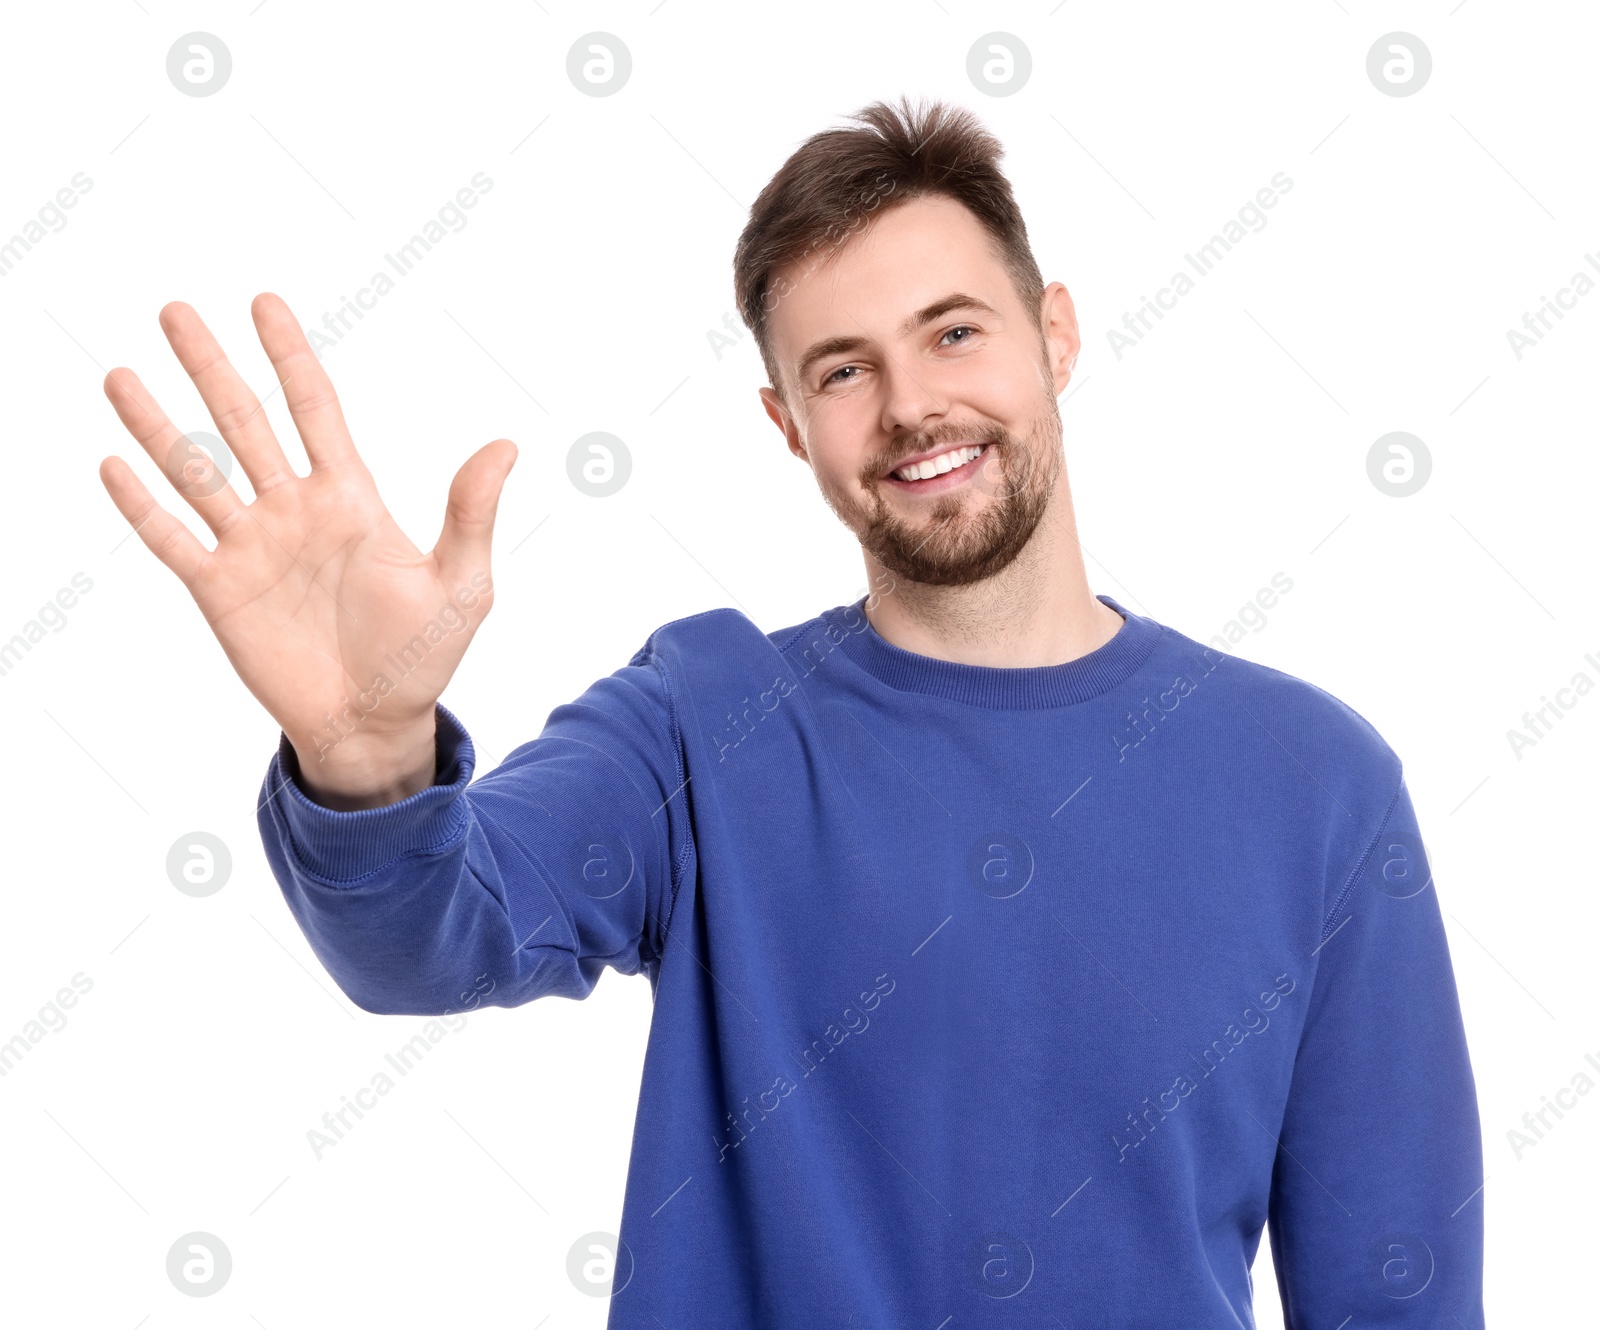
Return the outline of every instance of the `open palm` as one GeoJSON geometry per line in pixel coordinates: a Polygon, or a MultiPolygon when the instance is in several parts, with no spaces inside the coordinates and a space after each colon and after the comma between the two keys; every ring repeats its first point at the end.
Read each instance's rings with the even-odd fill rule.
{"type": "Polygon", "coordinates": [[[451,483],[442,532],[432,552],[422,553],[394,522],[354,446],[331,383],[285,302],[265,292],[251,304],[252,317],[310,461],[309,476],[294,473],[257,400],[192,307],[177,301],[161,309],[161,327],[255,493],[248,505],[170,420],[130,369],[114,368],[103,381],[106,394],[126,428],[217,537],[212,551],[158,503],[120,456],[105,457],[98,473],[116,505],[155,556],[176,574],[194,599],[243,682],[285,731],[313,788],[378,786],[385,767],[432,747],[434,707],[492,601],[490,546],[497,501],[517,452],[510,440],[495,440],[468,458],[451,483]]]}

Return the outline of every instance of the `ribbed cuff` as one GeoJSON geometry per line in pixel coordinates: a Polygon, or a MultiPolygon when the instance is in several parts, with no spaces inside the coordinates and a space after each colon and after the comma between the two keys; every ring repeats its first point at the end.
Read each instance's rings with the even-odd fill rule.
{"type": "Polygon", "coordinates": [[[436,755],[435,784],[395,803],[377,808],[343,811],[330,809],[313,801],[301,786],[299,759],[287,736],[281,733],[278,752],[267,774],[266,794],[286,826],[297,858],[307,871],[326,881],[350,885],[375,873],[397,858],[411,853],[435,853],[448,847],[464,834],[468,813],[460,797],[472,777],[476,755],[466,728],[441,704],[436,704],[436,755]]]}

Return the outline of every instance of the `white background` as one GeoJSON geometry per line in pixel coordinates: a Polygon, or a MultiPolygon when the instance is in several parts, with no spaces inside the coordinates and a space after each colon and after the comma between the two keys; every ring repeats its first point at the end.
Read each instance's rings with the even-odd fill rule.
{"type": "MultiPolygon", "coordinates": [[[[1075,296],[1085,345],[1063,407],[1069,468],[1092,588],[1205,641],[1280,571],[1294,585],[1236,651],[1316,683],[1366,715],[1403,758],[1447,922],[1484,1124],[1488,1313],[1495,1324],[1552,1325],[1591,1314],[1600,1094],[1585,1097],[1518,1159],[1506,1134],[1599,1055],[1592,827],[1600,695],[1585,693],[1550,735],[1516,756],[1506,734],[1579,672],[1600,682],[1600,623],[1594,598],[1595,380],[1600,294],[1590,294],[1519,360],[1505,334],[1600,252],[1594,161],[1600,22],[1589,5],[1311,0],[1226,6],[916,2],[847,5],[601,4],[311,5],[302,0],[8,5],[0,77],[6,133],[0,240],[21,228],[79,171],[93,189],[0,280],[5,495],[0,640],[15,632],[80,571],[94,587],[1,681],[10,857],[0,942],[0,1042],[18,1033],[80,971],[94,986],[0,1081],[6,1168],[0,1224],[0,1321],[51,1325],[436,1325],[482,1313],[548,1326],[603,1326],[606,1307],[568,1282],[565,1253],[579,1234],[616,1230],[651,1002],[646,980],[608,974],[590,998],[478,1012],[320,1161],[305,1137],[424,1023],[355,1009],[311,955],[262,856],[254,805],[278,729],[241,686],[183,588],[130,533],[95,474],[114,451],[209,545],[209,533],[122,429],[99,387],[108,368],[133,366],[182,429],[214,429],[155,321],[168,300],[192,303],[263,398],[274,385],[247,311],[258,291],[277,291],[309,329],[480,171],[495,183],[469,217],[324,358],[359,446],[400,524],[425,549],[436,539],[449,478],[472,450],[503,434],[520,445],[496,529],[496,608],[444,698],[472,731],[484,772],[668,619],[733,604],[770,632],[861,593],[861,554],[757,404],[762,373],[749,336],[717,358],[706,336],[733,306],[730,254],[752,198],[799,140],[879,96],[938,94],[973,108],[999,136],[1043,272],[1075,296]],[[1138,346],[1117,358],[1106,335],[1280,171],[1294,189],[1138,346]],[[235,1272],[215,1298],[186,1298],[166,1279],[166,1250],[191,1229],[223,1238],[235,1272]],[[596,501],[567,481],[566,449],[592,429],[622,437],[635,468],[620,494],[596,501]],[[225,890],[195,900],[167,880],[168,848],[196,829],[222,837],[235,861],[225,890]],[[634,71],[616,96],[581,96],[564,72],[569,46],[596,29],[627,43],[634,71]],[[1428,44],[1434,71],[1416,96],[1382,96],[1365,74],[1368,47],[1398,29],[1428,44]],[[164,72],[173,41],[198,29],[227,43],[233,74],[213,97],[182,96],[164,72]],[[1015,96],[990,97],[965,72],[974,39],[998,28],[1029,46],[1033,75],[1015,96]],[[1423,439],[1434,469],[1420,493],[1394,499],[1367,478],[1367,450],[1395,429],[1423,439]]],[[[1260,1325],[1282,1325],[1265,1239],[1255,1270],[1260,1325]]],[[[265,410],[302,471],[295,433],[277,392],[265,410]]]]}

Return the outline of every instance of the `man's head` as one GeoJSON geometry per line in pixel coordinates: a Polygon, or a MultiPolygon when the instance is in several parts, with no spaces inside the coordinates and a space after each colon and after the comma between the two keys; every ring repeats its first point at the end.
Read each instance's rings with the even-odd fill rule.
{"type": "Polygon", "coordinates": [[[1080,343],[1070,296],[1058,282],[1045,288],[1008,182],[997,167],[1001,146],[969,113],[938,104],[915,111],[903,100],[899,109],[876,103],[853,116],[860,126],[815,134],[791,156],[758,197],[735,253],[735,286],[740,312],[754,335],[771,383],[760,396],[794,452],[811,465],[825,499],[870,555],[899,578],[932,585],[963,585],[989,578],[1010,564],[1029,542],[1047,509],[1063,460],[1057,396],[1065,386],[1080,343]],[[892,473],[914,460],[965,449],[938,463],[938,476],[906,482],[892,473]]]}

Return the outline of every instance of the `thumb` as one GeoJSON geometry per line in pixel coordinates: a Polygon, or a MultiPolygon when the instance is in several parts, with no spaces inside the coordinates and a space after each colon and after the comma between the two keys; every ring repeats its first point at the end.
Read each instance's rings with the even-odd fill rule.
{"type": "Polygon", "coordinates": [[[432,554],[441,576],[448,583],[461,585],[475,572],[489,570],[492,534],[500,494],[505,480],[517,456],[517,448],[509,439],[496,439],[473,454],[457,472],[450,487],[442,530],[432,554]]]}

